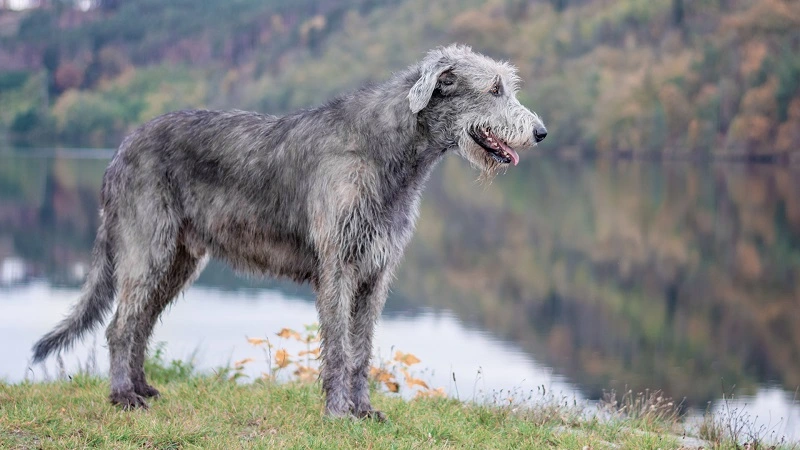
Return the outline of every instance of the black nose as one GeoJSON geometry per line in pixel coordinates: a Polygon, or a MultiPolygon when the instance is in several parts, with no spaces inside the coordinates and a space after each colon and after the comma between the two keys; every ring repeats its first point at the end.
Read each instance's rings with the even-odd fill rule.
{"type": "Polygon", "coordinates": [[[534,136],[535,140],[537,143],[542,141],[543,140],[544,140],[547,135],[547,131],[545,127],[543,126],[534,130],[534,136]]]}

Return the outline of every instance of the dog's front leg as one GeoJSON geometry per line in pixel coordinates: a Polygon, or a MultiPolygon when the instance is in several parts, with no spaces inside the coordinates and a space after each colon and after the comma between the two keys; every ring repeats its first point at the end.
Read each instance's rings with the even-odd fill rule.
{"type": "Polygon", "coordinates": [[[354,367],[351,382],[351,392],[353,404],[353,414],[357,417],[367,417],[382,421],[386,420],[385,415],[371,406],[368,379],[374,331],[379,317],[385,303],[391,278],[390,271],[383,269],[366,278],[359,281],[359,285],[353,300],[351,315],[351,339],[354,367]]]}
{"type": "Polygon", "coordinates": [[[353,266],[338,261],[334,263],[325,264],[319,280],[316,305],[319,313],[322,342],[322,370],[321,374],[323,391],[326,397],[325,414],[332,417],[341,417],[351,414],[352,404],[350,394],[350,378],[352,370],[352,359],[350,341],[350,315],[352,298],[354,293],[354,280],[355,270],[353,266]]]}

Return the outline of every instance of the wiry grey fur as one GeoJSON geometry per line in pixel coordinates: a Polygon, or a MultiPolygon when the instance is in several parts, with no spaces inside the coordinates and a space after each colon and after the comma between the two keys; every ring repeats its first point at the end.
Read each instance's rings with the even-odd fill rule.
{"type": "Polygon", "coordinates": [[[158,117],[133,132],[122,143],[105,173],[101,194],[102,220],[93,251],[94,260],[80,301],[68,317],[34,346],[34,361],[40,361],[56,350],[65,348],[104,319],[116,296],[119,305],[106,333],[111,356],[111,401],[126,408],[146,407],[145,398],[159,395],[145,380],[143,365],[148,340],[158,316],[176,295],[189,284],[210,256],[226,261],[239,271],[283,277],[311,284],[316,291],[323,341],[322,383],[328,416],[384,417],[370,405],[367,379],[374,327],[385,301],[393,272],[412,233],[417,217],[421,190],[434,165],[450,150],[457,151],[488,178],[514,160],[508,151],[490,151],[477,144],[504,141],[511,150],[530,147],[547,135],[541,120],[515,100],[518,79],[512,66],[489,59],[460,45],[431,50],[424,60],[381,84],[361,89],[316,108],[278,117],[242,111],[178,111],[158,117]]]}

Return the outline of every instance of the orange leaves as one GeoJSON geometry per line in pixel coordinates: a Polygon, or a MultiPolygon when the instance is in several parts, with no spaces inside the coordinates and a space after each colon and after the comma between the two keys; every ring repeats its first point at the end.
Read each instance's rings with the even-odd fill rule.
{"type": "Polygon", "coordinates": [[[412,388],[415,386],[419,386],[429,391],[429,387],[422,379],[412,377],[406,369],[401,369],[402,374],[403,373],[407,387],[412,388]]]}
{"type": "Polygon", "coordinates": [[[284,328],[276,335],[285,339],[291,339],[308,344],[320,341],[319,329],[318,325],[315,324],[306,326],[305,335],[302,335],[298,332],[289,328],[284,328]]]}
{"type": "Polygon", "coordinates": [[[389,391],[393,393],[395,393],[399,392],[399,385],[398,383],[389,381],[384,383],[389,391]]]}
{"type": "MultiPolygon", "coordinates": [[[[306,348],[299,350],[291,349],[298,344],[286,343],[289,349],[273,345],[268,338],[246,338],[249,344],[262,348],[270,363],[269,373],[264,373],[262,378],[269,380],[278,379],[278,372],[289,367],[293,368],[290,378],[300,382],[308,383],[317,381],[320,375],[321,335],[318,324],[306,325],[300,333],[290,328],[282,328],[275,336],[300,343],[306,348]]],[[[432,389],[427,382],[412,375],[410,367],[422,361],[413,354],[396,351],[390,360],[384,360],[379,367],[374,366],[370,368],[369,376],[372,381],[384,387],[390,393],[400,393],[402,385],[404,397],[409,398],[411,393],[417,398],[445,397],[445,392],[443,388],[432,389]]],[[[232,363],[235,373],[232,379],[245,377],[244,368],[247,364],[254,362],[254,358],[246,358],[232,363]]]]}
{"type": "Polygon", "coordinates": [[[295,339],[299,341],[303,341],[303,339],[300,333],[288,328],[284,328],[276,335],[282,338],[291,338],[295,339]]]}
{"type": "Polygon", "coordinates": [[[299,351],[298,356],[303,356],[310,355],[317,359],[320,357],[321,350],[320,346],[310,350],[299,351]]]}
{"type": "Polygon", "coordinates": [[[305,366],[299,366],[297,370],[295,370],[294,374],[298,379],[299,381],[308,383],[316,381],[319,375],[319,370],[311,367],[305,366]]]}
{"type": "Polygon", "coordinates": [[[370,376],[375,380],[379,382],[384,383],[393,379],[393,375],[385,369],[374,366],[370,368],[370,376]]]}
{"type": "Polygon", "coordinates": [[[387,389],[391,392],[396,392],[400,390],[400,385],[394,380],[394,376],[387,370],[381,367],[373,367],[375,366],[369,368],[369,376],[374,380],[385,385],[387,389]]]}
{"type": "Polygon", "coordinates": [[[445,395],[443,388],[433,389],[422,379],[412,376],[407,367],[421,362],[419,358],[412,354],[396,351],[392,361],[388,361],[381,367],[372,367],[370,371],[370,377],[375,381],[384,385],[389,392],[397,393],[400,389],[400,379],[401,375],[406,388],[413,390],[417,388],[416,397],[437,397],[445,395]]]}
{"type": "Polygon", "coordinates": [[[443,387],[440,387],[435,389],[430,389],[418,391],[415,395],[415,398],[443,398],[447,396],[443,387]]]}
{"type": "Polygon", "coordinates": [[[271,347],[271,345],[267,339],[257,338],[247,338],[247,341],[251,344],[255,346],[258,346],[266,344],[266,345],[271,347]]]}
{"type": "MultiPolygon", "coordinates": [[[[318,368],[314,366],[319,358],[321,352],[321,348],[312,344],[320,341],[319,328],[318,324],[312,324],[304,326],[304,332],[302,333],[289,328],[282,328],[276,335],[283,339],[288,339],[300,342],[306,344],[306,349],[295,353],[291,353],[285,348],[280,348],[275,352],[274,357],[269,351],[270,358],[274,360],[275,366],[270,368],[270,373],[263,376],[268,379],[274,379],[276,376],[276,372],[291,365],[297,366],[292,374],[300,381],[315,381],[319,374],[318,368]]],[[[274,349],[272,345],[267,339],[248,338],[248,342],[254,345],[262,345],[266,343],[268,350],[274,349]]]]}
{"type": "Polygon", "coordinates": [[[234,368],[237,369],[244,366],[246,364],[254,361],[254,359],[252,358],[247,358],[234,362],[234,368]]]}
{"type": "Polygon", "coordinates": [[[408,366],[421,362],[421,360],[414,355],[410,353],[405,354],[399,351],[395,352],[394,360],[400,362],[405,365],[408,366]]]}
{"type": "Polygon", "coordinates": [[[255,360],[252,358],[247,358],[234,362],[234,366],[233,371],[229,378],[230,381],[235,381],[241,378],[245,378],[249,376],[244,373],[244,366],[249,363],[253,362],[255,360]]]}
{"type": "Polygon", "coordinates": [[[370,368],[370,375],[372,379],[380,383],[384,384],[389,391],[395,393],[399,391],[399,383],[395,382],[395,377],[392,373],[385,369],[380,367],[374,367],[374,366],[370,368]]]}
{"type": "Polygon", "coordinates": [[[275,362],[278,368],[284,368],[291,363],[288,352],[285,349],[281,349],[276,352],[275,357],[275,362]]]}

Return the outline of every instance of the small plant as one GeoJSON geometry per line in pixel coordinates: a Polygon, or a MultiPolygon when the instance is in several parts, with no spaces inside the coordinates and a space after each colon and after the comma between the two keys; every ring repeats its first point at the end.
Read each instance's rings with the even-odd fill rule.
{"type": "MultiPolygon", "coordinates": [[[[304,344],[304,349],[293,353],[284,346],[271,342],[269,338],[246,338],[250,344],[262,349],[270,366],[270,372],[261,374],[263,379],[275,380],[286,368],[293,368],[289,379],[307,383],[316,381],[320,373],[320,359],[322,338],[318,324],[304,325],[303,333],[285,327],[275,335],[282,339],[295,341],[304,344]]],[[[409,368],[421,361],[413,354],[396,351],[391,359],[385,360],[370,368],[370,378],[374,387],[381,387],[392,393],[400,393],[403,385],[415,398],[436,397],[446,397],[444,388],[432,388],[423,380],[414,376],[409,368]]],[[[247,364],[256,361],[252,358],[246,358],[233,363],[231,379],[245,378],[244,369],[247,364]]]]}
{"type": "Polygon", "coordinates": [[[722,444],[725,434],[725,427],[721,420],[712,413],[710,403],[704,414],[703,419],[699,426],[698,431],[699,437],[711,443],[716,446],[720,446],[722,444]]]}
{"type": "Polygon", "coordinates": [[[613,416],[620,416],[640,421],[649,426],[670,426],[678,422],[680,415],[680,404],[675,404],[671,398],[665,397],[660,390],[646,391],[635,393],[631,390],[627,390],[618,400],[615,389],[608,392],[604,392],[604,396],[600,403],[600,410],[613,416]]]}
{"type": "Polygon", "coordinates": [[[165,342],[159,342],[156,346],[155,351],[146,360],[144,366],[145,371],[149,380],[156,383],[166,383],[174,381],[186,381],[190,379],[195,372],[196,367],[195,363],[196,351],[192,353],[187,361],[181,360],[173,360],[169,362],[165,362],[165,342]]]}
{"type": "Polygon", "coordinates": [[[404,353],[400,351],[395,351],[393,359],[381,361],[379,365],[371,367],[370,374],[373,382],[378,386],[383,386],[390,392],[397,393],[401,391],[401,380],[405,388],[412,392],[415,398],[446,397],[444,388],[431,388],[424,380],[414,377],[410,371],[410,367],[421,362],[419,358],[410,353],[404,353]]]}
{"type": "MultiPolygon", "coordinates": [[[[716,444],[727,443],[735,448],[752,450],[777,448],[777,446],[786,444],[786,436],[780,436],[775,430],[780,422],[772,425],[767,424],[757,425],[759,417],[752,417],[747,411],[745,407],[738,406],[733,402],[735,385],[726,391],[723,383],[723,402],[721,410],[712,415],[709,407],[699,428],[699,436],[716,444]]],[[[793,444],[792,448],[797,448],[793,444]]]]}

